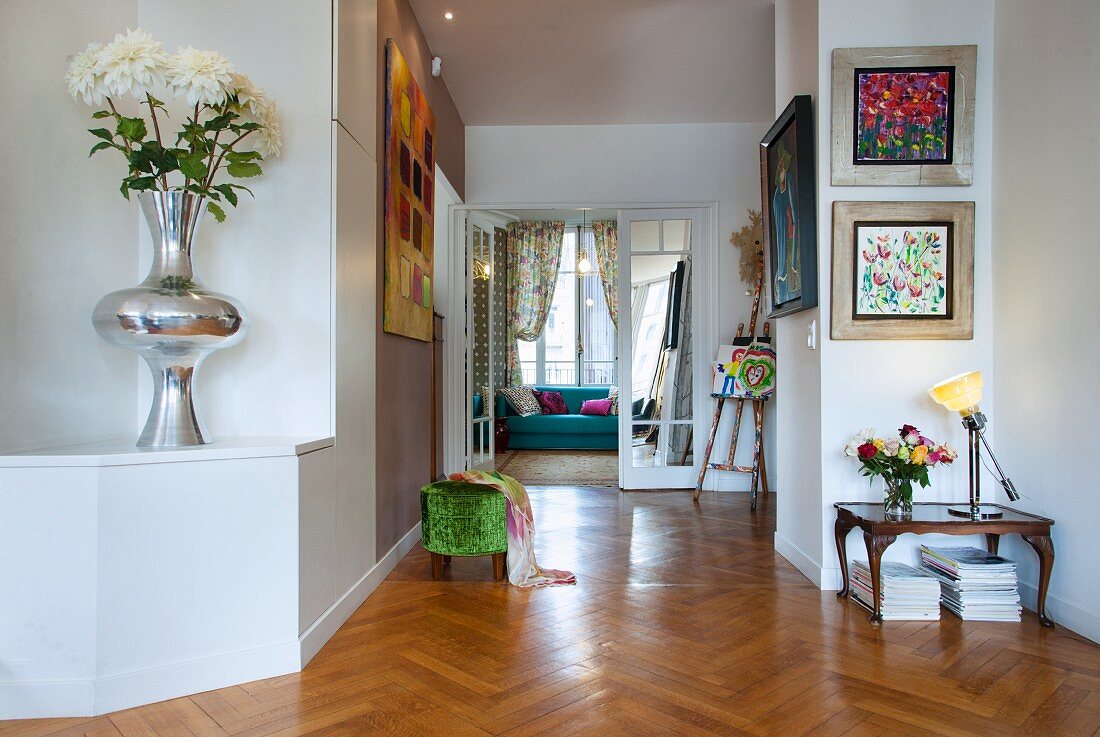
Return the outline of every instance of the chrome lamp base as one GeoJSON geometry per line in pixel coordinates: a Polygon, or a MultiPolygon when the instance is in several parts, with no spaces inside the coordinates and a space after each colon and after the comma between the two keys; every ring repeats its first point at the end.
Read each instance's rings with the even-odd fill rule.
{"type": "Polygon", "coordinates": [[[975,506],[967,505],[956,505],[948,508],[948,512],[952,515],[973,519],[995,519],[1003,516],[1003,511],[993,505],[984,505],[980,504],[975,506]]]}

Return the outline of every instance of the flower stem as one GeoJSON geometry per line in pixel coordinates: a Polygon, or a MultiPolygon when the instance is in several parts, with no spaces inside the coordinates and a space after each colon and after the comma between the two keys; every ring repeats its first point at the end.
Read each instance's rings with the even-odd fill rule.
{"type": "Polygon", "coordinates": [[[212,184],[217,171],[227,153],[232,150],[234,146],[255,130],[249,130],[239,136],[227,145],[220,154],[209,174],[208,178],[204,185],[204,189],[209,188],[212,184]]]}
{"type": "MultiPolygon", "coordinates": [[[[158,119],[156,113],[156,107],[153,102],[151,95],[146,93],[147,99],[147,103],[149,107],[154,130],[158,146],[162,153],[164,149],[158,119]]],[[[163,172],[160,177],[163,191],[168,191],[167,176],[163,172]]]]}

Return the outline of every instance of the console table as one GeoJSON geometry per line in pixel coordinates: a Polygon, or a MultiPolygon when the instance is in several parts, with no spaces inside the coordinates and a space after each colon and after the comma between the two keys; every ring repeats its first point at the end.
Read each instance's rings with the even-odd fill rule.
{"type": "Polygon", "coordinates": [[[1002,534],[1019,534],[1036,552],[1040,561],[1038,589],[1037,612],[1042,627],[1054,627],[1054,622],[1046,615],[1045,602],[1055,555],[1050,533],[1053,520],[997,505],[1004,512],[1001,518],[973,520],[948,514],[949,503],[914,503],[911,518],[903,520],[885,519],[883,503],[842,502],[833,504],[836,510],[835,537],[843,578],[843,587],[837,598],[847,598],[850,589],[846,548],[846,539],[849,532],[858,527],[863,531],[872,582],[874,610],[869,619],[874,624],[881,624],[880,577],[880,563],[883,552],[903,533],[937,533],[957,535],[984,534],[989,553],[997,554],[999,539],[1002,534]]]}

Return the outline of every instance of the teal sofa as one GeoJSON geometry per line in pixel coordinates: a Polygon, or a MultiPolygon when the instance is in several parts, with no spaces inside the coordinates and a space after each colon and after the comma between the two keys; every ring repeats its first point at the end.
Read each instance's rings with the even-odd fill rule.
{"type": "Polygon", "coordinates": [[[509,449],[616,449],[618,445],[618,415],[596,416],[579,414],[582,403],[587,399],[607,399],[608,391],[607,387],[535,386],[538,391],[560,391],[571,414],[559,415],[535,415],[527,417],[517,416],[502,395],[496,398],[496,417],[506,417],[510,430],[509,449]]]}

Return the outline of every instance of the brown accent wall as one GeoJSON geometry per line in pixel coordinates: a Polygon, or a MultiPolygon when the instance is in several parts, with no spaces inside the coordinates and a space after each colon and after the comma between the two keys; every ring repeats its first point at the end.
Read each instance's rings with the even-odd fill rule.
{"type": "MultiPolygon", "coordinates": [[[[431,414],[432,344],[386,333],[382,331],[384,235],[384,153],[385,47],[387,39],[393,38],[426,96],[437,117],[435,152],[437,163],[460,196],[464,198],[465,158],[465,127],[442,78],[433,78],[430,73],[432,54],[408,0],[378,0],[379,57],[377,150],[379,158],[377,189],[379,267],[378,271],[377,412],[377,553],[380,558],[419,520],[419,488],[430,480],[433,424],[431,414]]],[[[442,423],[438,424],[436,447],[442,447],[442,423]]],[[[436,212],[436,227],[440,227],[446,215],[436,212]]]]}

